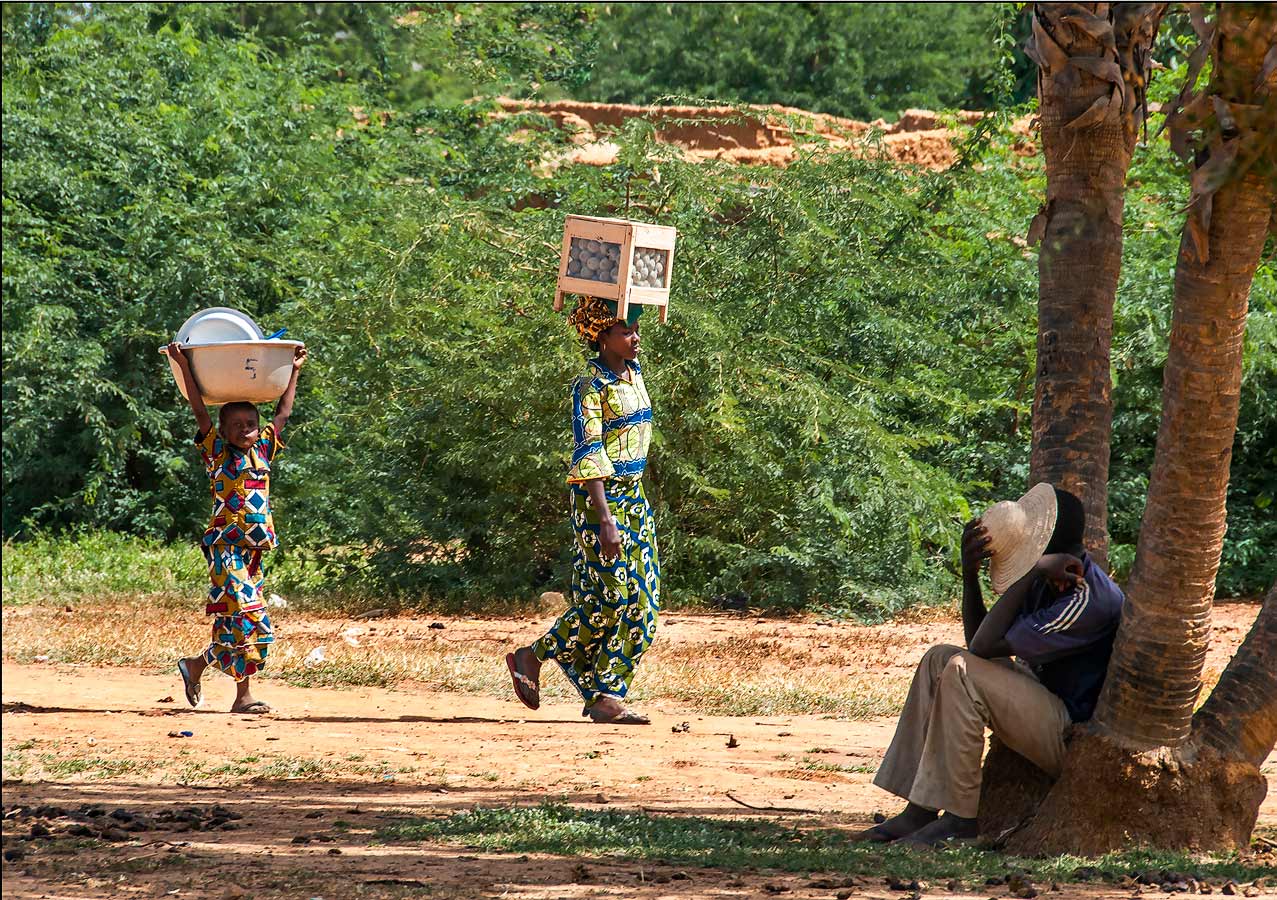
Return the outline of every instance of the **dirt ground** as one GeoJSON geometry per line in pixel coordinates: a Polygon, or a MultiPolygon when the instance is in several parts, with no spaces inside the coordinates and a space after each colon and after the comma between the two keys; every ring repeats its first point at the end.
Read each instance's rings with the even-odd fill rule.
{"type": "MultiPolygon", "coordinates": [[[[197,711],[186,707],[175,673],[63,664],[6,664],[3,668],[4,897],[325,897],[739,897],[786,894],[795,897],[904,897],[877,878],[862,876],[833,885],[818,877],[761,870],[725,871],[625,859],[577,860],[540,854],[491,853],[431,842],[382,843],[374,839],[375,828],[400,818],[442,816],[473,808],[561,801],[583,809],[639,809],[657,814],[737,819],[759,815],[804,827],[859,829],[898,804],[869,783],[895,726],[890,716],[860,721],[821,715],[702,715],[691,705],[656,698],[642,705],[654,721],[651,727],[594,726],[580,716],[580,705],[553,699],[532,713],[509,698],[441,691],[409,683],[395,687],[299,688],[268,679],[255,692],[276,708],[264,718],[227,715],[234,686],[225,678],[205,679],[206,705],[197,711]],[[74,836],[75,813],[91,807],[145,816],[153,827],[115,834],[116,841],[74,836]],[[201,808],[178,832],[170,820],[192,805],[201,808]],[[48,827],[54,834],[26,840],[33,826],[48,827]]],[[[673,614],[650,652],[675,656],[701,646],[717,648],[720,678],[731,679],[736,668],[725,634],[751,648],[819,645],[845,625],[673,614]]],[[[960,638],[960,624],[944,616],[863,629],[866,645],[880,648],[876,665],[904,683],[924,646],[960,638]]],[[[406,633],[438,623],[460,656],[484,655],[503,670],[500,650],[516,637],[536,634],[535,620],[401,619],[377,623],[406,633]]],[[[1219,606],[1208,674],[1221,670],[1249,626],[1255,606],[1227,603],[1219,606]]],[[[1131,885],[1064,885],[1049,897],[1131,897],[1131,885]]],[[[1005,886],[931,887],[946,897],[1008,897],[1005,886]]],[[[333,631],[340,623],[292,619],[290,632],[333,631]]],[[[1261,812],[1261,827],[1277,824],[1277,797],[1271,792],[1261,812]]]]}
{"type": "MultiPolygon", "coordinates": [[[[863,122],[776,105],[757,105],[742,107],[649,106],[566,101],[541,102],[501,98],[501,115],[534,111],[548,116],[558,127],[571,133],[574,147],[558,159],[546,162],[551,167],[564,163],[603,166],[615,163],[620,147],[609,138],[609,132],[635,117],[651,122],[656,128],[656,140],[676,148],[686,160],[701,161],[715,159],[743,165],[786,166],[802,157],[803,149],[795,138],[820,138],[831,151],[864,153],[936,171],[947,169],[956,161],[960,134],[931,110],[907,109],[896,122],[863,122]],[[870,129],[878,129],[880,139],[870,147],[861,142],[870,129]]],[[[1013,148],[1018,155],[1033,156],[1037,151],[1029,117],[1023,117],[1012,126],[1019,139],[1013,148]]],[[[972,125],[981,118],[978,112],[961,112],[955,118],[963,125],[972,125]]]]}

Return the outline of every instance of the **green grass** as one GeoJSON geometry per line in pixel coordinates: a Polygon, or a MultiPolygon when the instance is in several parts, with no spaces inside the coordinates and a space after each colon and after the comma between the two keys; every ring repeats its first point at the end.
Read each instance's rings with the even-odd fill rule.
{"type": "Polygon", "coordinates": [[[44,776],[59,778],[73,776],[82,776],[91,780],[108,780],[127,775],[136,775],[151,771],[163,765],[163,761],[124,758],[80,757],[59,758],[53,754],[40,754],[40,765],[44,776]]]}
{"type": "MultiPolygon", "coordinates": [[[[193,533],[190,539],[170,543],[115,532],[88,529],[61,535],[38,534],[20,541],[5,541],[0,562],[4,607],[16,607],[42,602],[58,605],[92,599],[96,601],[145,596],[149,602],[167,607],[188,606],[207,589],[207,568],[193,533]]],[[[396,598],[381,590],[361,591],[358,585],[333,589],[327,566],[338,572],[343,567],[340,553],[301,554],[278,551],[271,556],[267,590],[287,596],[291,609],[319,616],[346,616],[377,607],[399,610],[407,598],[412,608],[422,613],[459,614],[525,614],[536,609],[536,602],[528,598],[495,597],[484,599],[430,601],[427,597],[396,598]]]]}
{"type": "Polygon", "coordinates": [[[321,760],[306,759],[299,757],[280,757],[274,759],[259,771],[259,776],[266,779],[302,779],[320,777],[335,769],[334,764],[321,760]]]}
{"type": "Polygon", "coordinates": [[[1190,873],[1200,879],[1247,881],[1277,874],[1273,867],[1248,863],[1232,855],[1201,860],[1182,854],[1132,851],[1093,859],[1068,856],[1045,859],[1024,859],[967,847],[940,850],[923,854],[900,847],[850,843],[844,830],[796,827],[769,821],[663,816],[617,810],[583,810],[555,803],[533,807],[477,808],[442,819],[407,819],[382,826],[375,836],[385,842],[426,841],[463,845],[486,851],[551,854],[578,857],[618,857],[727,869],[774,869],[792,872],[833,872],[930,880],[951,879],[979,885],[988,877],[1006,875],[1009,870],[1028,872],[1036,881],[1077,881],[1078,869],[1092,869],[1082,875],[1110,880],[1155,868],[1190,873]]]}
{"type": "MultiPolygon", "coordinates": [[[[21,780],[31,768],[31,762],[25,751],[26,747],[20,746],[8,751],[3,754],[2,777],[6,780],[14,779],[21,780]]],[[[22,742],[28,744],[32,742],[22,742]]]]}
{"type": "Polygon", "coordinates": [[[864,764],[848,765],[816,761],[806,757],[802,760],[801,768],[811,771],[858,774],[874,774],[877,770],[877,766],[864,764]]]}
{"type": "MultiPolygon", "coordinates": [[[[338,774],[341,770],[338,765],[330,761],[288,756],[270,757],[247,756],[216,765],[197,760],[185,763],[176,774],[177,784],[188,784],[219,779],[252,777],[268,780],[290,780],[316,778],[338,774]]],[[[381,773],[385,767],[356,766],[353,770],[358,774],[381,773]]]]}
{"type": "Polygon", "coordinates": [[[291,669],[280,674],[281,680],[294,687],[309,688],[376,687],[391,687],[403,679],[402,667],[388,661],[364,657],[330,660],[320,667],[291,669]]]}
{"type": "Polygon", "coordinates": [[[762,679],[755,681],[738,680],[723,684],[690,684],[686,693],[675,690],[663,691],[661,696],[685,703],[706,715],[757,716],[799,714],[822,714],[831,718],[863,720],[898,714],[908,687],[905,680],[884,689],[878,685],[867,685],[865,690],[851,694],[834,694],[822,685],[809,687],[791,680],[762,679]]]}
{"type": "Polygon", "coordinates": [[[28,540],[5,543],[0,563],[5,606],[25,605],[42,600],[67,601],[85,596],[130,595],[169,595],[188,599],[199,592],[208,576],[204,561],[193,542],[169,544],[105,531],[87,531],[79,534],[57,537],[38,536],[28,540]]]}

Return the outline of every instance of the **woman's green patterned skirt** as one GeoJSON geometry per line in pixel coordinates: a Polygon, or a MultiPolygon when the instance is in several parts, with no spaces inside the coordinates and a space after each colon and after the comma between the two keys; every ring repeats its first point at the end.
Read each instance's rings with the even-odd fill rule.
{"type": "Polygon", "coordinates": [[[606,479],[605,496],[620,533],[621,553],[618,559],[605,562],[600,558],[599,518],[583,485],[571,484],[571,516],[576,539],[571,588],[572,606],[557,620],[552,628],[532,645],[539,660],[556,660],[589,707],[601,696],[625,698],[639,660],[652,641],[656,627],[660,596],[660,571],[653,514],[639,477],[606,479]]]}

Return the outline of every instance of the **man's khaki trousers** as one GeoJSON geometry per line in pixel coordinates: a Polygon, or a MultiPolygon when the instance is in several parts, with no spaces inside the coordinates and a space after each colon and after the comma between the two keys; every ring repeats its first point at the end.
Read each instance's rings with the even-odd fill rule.
{"type": "Polygon", "coordinates": [[[1037,680],[1029,669],[1008,659],[986,660],[953,645],[936,645],[925,654],[918,667],[891,745],[874,780],[875,785],[921,806],[971,818],[977,817],[986,726],[1006,745],[1054,777],[1060,773],[1065,753],[1064,737],[1071,720],[1063,702],[1037,680]]]}

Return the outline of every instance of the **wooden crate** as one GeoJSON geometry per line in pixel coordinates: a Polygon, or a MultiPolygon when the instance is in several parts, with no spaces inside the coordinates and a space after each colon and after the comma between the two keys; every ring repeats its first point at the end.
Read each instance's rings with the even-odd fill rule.
{"type": "Polygon", "coordinates": [[[618,318],[625,319],[631,302],[660,307],[659,322],[666,322],[668,315],[670,281],[677,233],[675,228],[617,219],[570,215],[566,218],[554,309],[563,309],[565,294],[582,294],[616,301],[618,318]]]}

